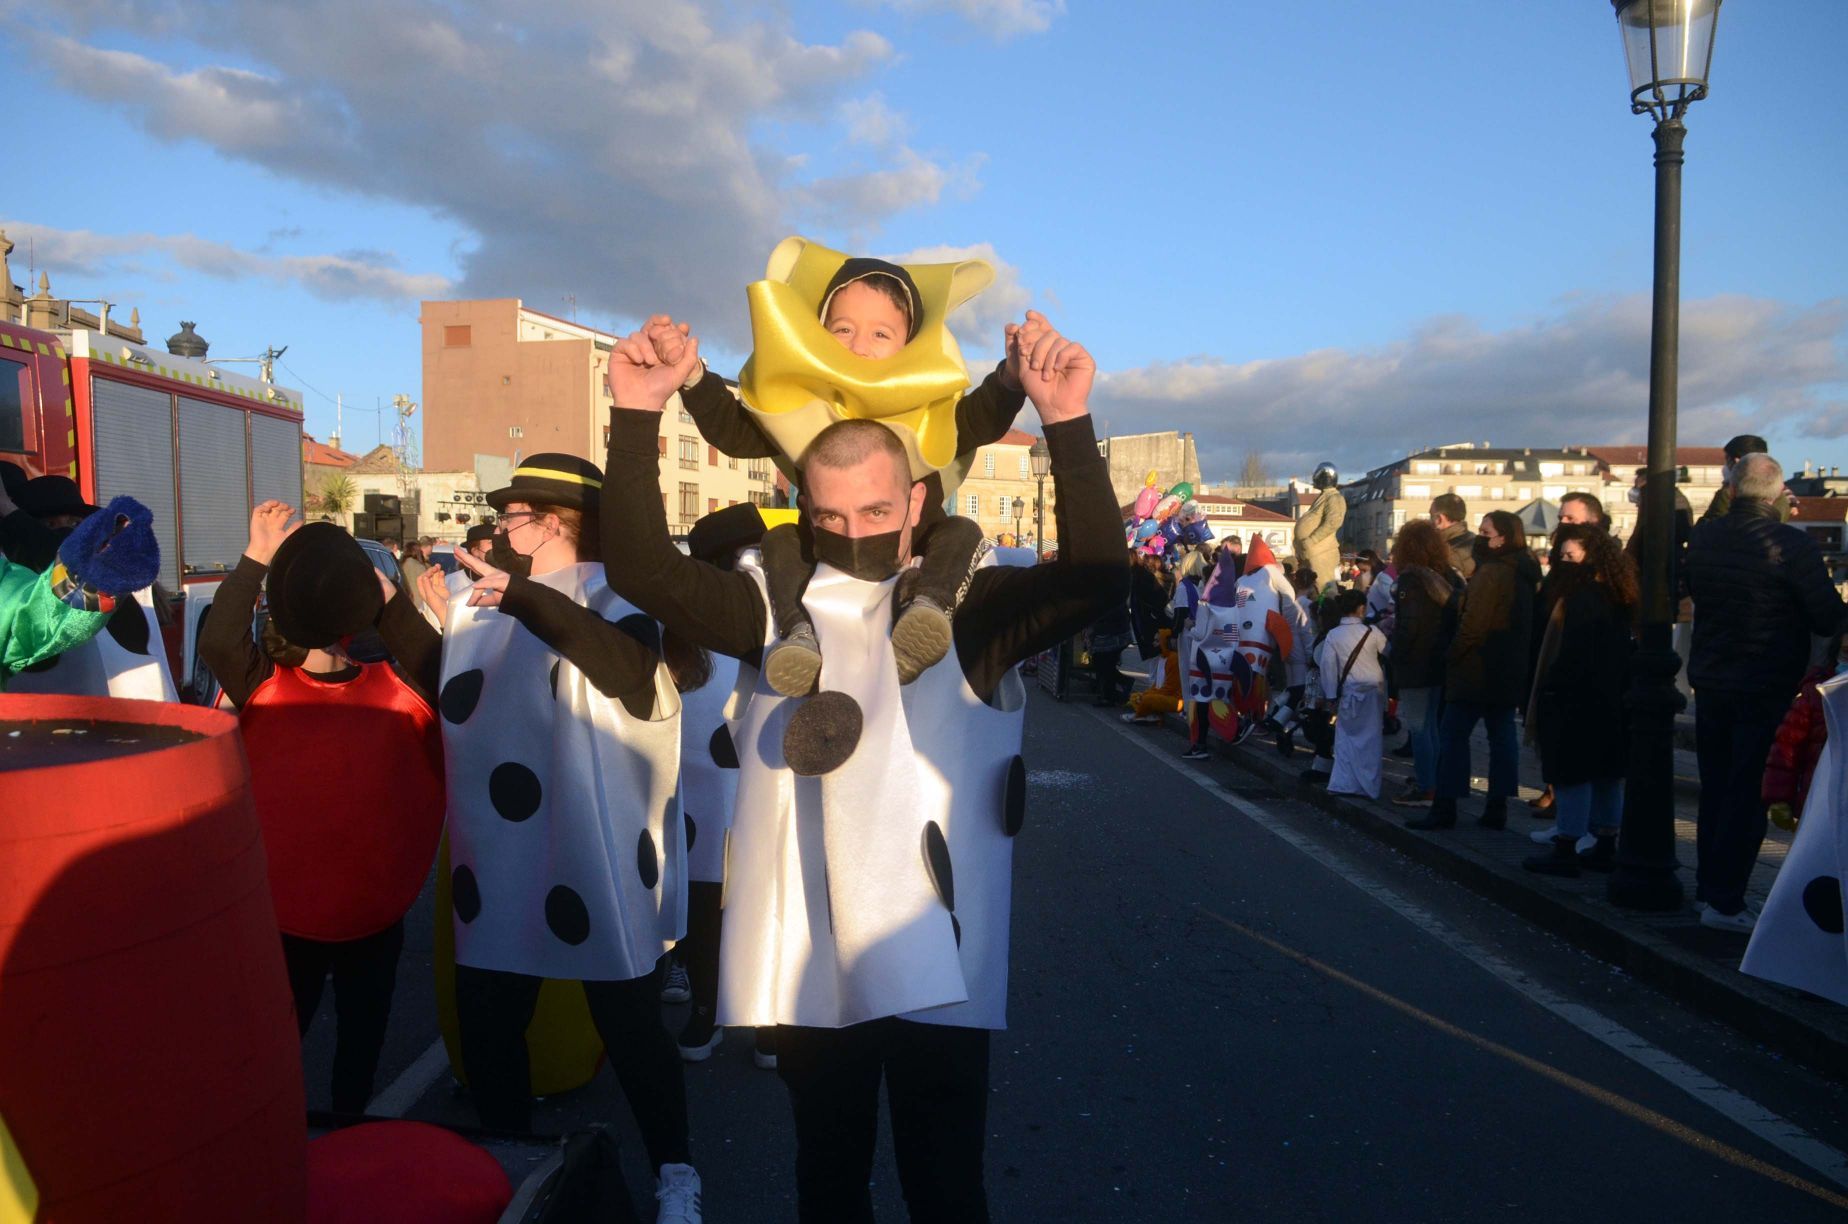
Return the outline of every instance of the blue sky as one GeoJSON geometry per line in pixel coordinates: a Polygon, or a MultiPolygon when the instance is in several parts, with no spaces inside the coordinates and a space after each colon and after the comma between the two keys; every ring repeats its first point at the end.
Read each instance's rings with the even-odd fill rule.
{"type": "MultiPolygon", "coordinates": [[[[926,0],[710,5],[678,0],[572,0],[544,5],[393,0],[191,4],[170,0],[0,1],[6,114],[35,116],[46,141],[16,167],[0,210],[21,284],[30,252],[61,295],[136,304],[157,337],[190,318],[226,357],[288,343],[281,379],[307,389],[311,430],[330,433],[334,392],[347,396],[349,443],[374,440],[373,403],[420,387],[417,300],[427,296],[520,296],[536,308],[617,327],[658,306],[692,319],[715,366],[733,372],[749,344],[742,290],[777,237],[794,232],[877,254],[976,248],[1000,264],[999,283],[958,323],[969,351],[990,356],[1002,321],[1034,304],[1091,347],[1105,372],[1094,405],[1113,431],[1194,430],[1209,477],[1230,476],[1248,450],[1288,473],[1328,457],[1355,471],[1422,445],[1471,439],[1510,445],[1641,441],[1645,429],[1652,190],[1648,120],[1630,115],[1618,34],[1606,1],[1127,5],[1068,0],[926,0]]],[[[1839,125],[1812,117],[1848,40],[1848,6],[1833,0],[1731,1],[1721,15],[1712,97],[1691,109],[1684,222],[1683,443],[1712,445],[1749,427],[1770,436],[1781,458],[1848,465],[1848,149],[1839,125]]]]}

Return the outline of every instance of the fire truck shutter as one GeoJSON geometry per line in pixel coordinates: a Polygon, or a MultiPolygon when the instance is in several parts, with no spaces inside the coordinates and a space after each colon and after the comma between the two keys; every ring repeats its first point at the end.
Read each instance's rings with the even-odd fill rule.
{"type": "Polygon", "coordinates": [[[243,549],[249,522],[245,431],[246,411],[184,397],[179,402],[182,507],[186,572],[196,574],[221,572],[234,567],[243,549]]]}
{"type": "Polygon", "coordinates": [[[142,501],[152,513],[154,533],[161,549],[162,579],[173,592],[181,591],[173,463],[173,429],[171,399],[167,393],[93,376],[92,393],[97,503],[106,504],[113,497],[126,494],[142,501]]]}
{"type": "Polygon", "coordinates": [[[255,504],[273,498],[299,508],[303,506],[301,426],[299,422],[252,413],[251,418],[251,489],[255,504]]]}

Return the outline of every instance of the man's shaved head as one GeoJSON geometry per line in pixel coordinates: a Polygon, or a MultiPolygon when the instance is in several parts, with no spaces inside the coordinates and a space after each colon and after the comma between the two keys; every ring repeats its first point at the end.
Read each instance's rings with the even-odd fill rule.
{"type": "Polygon", "coordinates": [[[839,470],[857,466],[875,454],[883,452],[891,457],[897,471],[909,474],[909,458],[902,443],[894,432],[876,421],[861,419],[836,421],[821,431],[804,452],[801,465],[806,470],[816,466],[839,470]]]}

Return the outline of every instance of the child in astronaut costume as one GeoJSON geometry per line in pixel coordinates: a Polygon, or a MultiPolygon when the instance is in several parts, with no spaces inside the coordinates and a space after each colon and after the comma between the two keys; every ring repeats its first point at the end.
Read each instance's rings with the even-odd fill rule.
{"type": "Polygon", "coordinates": [[[685,928],[685,836],[676,794],[681,706],[656,624],[610,590],[594,552],[603,476],[596,466],[573,456],[543,453],[523,460],[508,486],[487,495],[501,517],[488,562],[457,554],[478,579],[466,598],[451,598],[439,570],[426,571],[419,591],[444,611],[441,637],[416,616],[381,619],[398,630],[386,643],[409,670],[432,677],[444,738],[456,959],[456,998],[463,1062],[484,1126],[519,1130],[530,1124],[530,1086],[525,1034],[543,979],[578,980],[658,1174],[663,1219],[697,1219],[698,1177],[690,1165],[682,1064],[659,1016],[656,964],[685,928]]]}
{"type": "MultiPolygon", "coordinates": [[[[1013,666],[1034,651],[1076,633],[1109,602],[1126,599],[1117,511],[1084,407],[1092,363],[1082,350],[1050,332],[1030,354],[1009,346],[1016,373],[1030,365],[1026,386],[1045,422],[1063,523],[1061,559],[1045,566],[978,568],[955,614],[951,655],[901,688],[888,631],[923,491],[906,469],[906,453],[883,424],[848,420],[829,427],[806,453],[806,502],[819,564],[801,599],[822,651],[821,692],[791,699],[760,680],[737,731],[741,768],[727,879],[719,1016],[721,1023],[778,1024],[779,1074],[789,1088],[796,1121],[799,1216],[804,1220],[862,1219],[871,1212],[867,1182],[881,1076],[899,1135],[900,1182],[917,1218],[986,1219],[981,1177],[989,1030],[1004,1025],[1011,844],[1024,812],[1025,768],[1019,756],[1024,695],[1013,666]],[[855,479],[907,494],[904,506],[842,493],[855,479]]],[[[768,581],[754,556],[730,574],[683,556],[670,545],[656,488],[658,411],[688,372],[639,332],[611,353],[612,412],[605,552],[612,584],[666,624],[713,650],[752,659],[776,639],[768,581]]]]}

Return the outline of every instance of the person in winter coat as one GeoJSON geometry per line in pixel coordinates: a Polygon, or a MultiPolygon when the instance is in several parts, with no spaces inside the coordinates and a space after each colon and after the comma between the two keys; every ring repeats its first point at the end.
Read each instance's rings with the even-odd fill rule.
{"type": "Polygon", "coordinates": [[[1548,580],[1550,598],[1527,715],[1527,734],[1538,746],[1545,771],[1555,789],[1556,824],[1549,851],[1525,860],[1527,870],[1555,876],[1577,876],[1582,867],[1609,871],[1614,864],[1616,836],[1622,815],[1623,781],[1627,765],[1627,730],[1624,706],[1632,647],[1631,625],[1638,598],[1634,566],[1608,534],[1591,525],[1567,525],[1558,534],[1559,557],[1548,580]],[[1576,844],[1589,832],[1596,836],[1595,845],[1581,855],[1576,844]]]}
{"type": "Polygon", "coordinates": [[[1390,670],[1398,691],[1400,718],[1408,730],[1413,751],[1413,778],[1393,801],[1403,806],[1423,806],[1435,796],[1439,726],[1442,712],[1445,652],[1454,633],[1463,593],[1463,582],[1451,565],[1449,548],[1437,527],[1428,520],[1412,520],[1402,528],[1393,545],[1392,559],[1398,575],[1393,591],[1394,612],[1390,631],[1390,670]]]}
{"type": "Polygon", "coordinates": [[[1761,793],[1762,772],[1779,724],[1808,666],[1812,635],[1830,636],[1841,630],[1845,608],[1829,579],[1819,545],[1802,529],[1778,522],[1774,502],[1783,486],[1783,470],[1770,455],[1745,455],[1735,467],[1735,499],[1725,517],[1701,522],[1692,533],[1686,567],[1688,586],[1696,607],[1688,677],[1696,692],[1696,745],[1701,786],[1697,840],[1697,900],[1707,903],[1702,924],[1724,930],[1750,931],[1754,918],[1745,907],[1744,891],[1767,829],[1761,793]]]}
{"type": "Polygon", "coordinates": [[[1463,499],[1456,494],[1446,493],[1433,500],[1430,510],[1430,518],[1442,534],[1451,554],[1451,565],[1466,582],[1472,575],[1476,564],[1474,550],[1477,536],[1467,529],[1467,507],[1463,499]]]}
{"type": "Polygon", "coordinates": [[[1508,799],[1516,793],[1519,749],[1514,713],[1527,696],[1528,648],[1540,567],[1528,550],[1522,522],[1511,513],[1496,510],[1483,517],[1477,541],[1476,567],[1468,582],[1456,634],[1447,651],[1445,663],[1445,709],[1441,721],[1436,793],[1430,812],[1406,823],[1408,828],[1429,830],[1455,826],[1458,800],[1468,794],[1470,774],[1469,739],[1477,721],[1487,727],[1490,755],[1487,803],[1477,823],[1488,828],[1505,828],[1508,799]]]}

